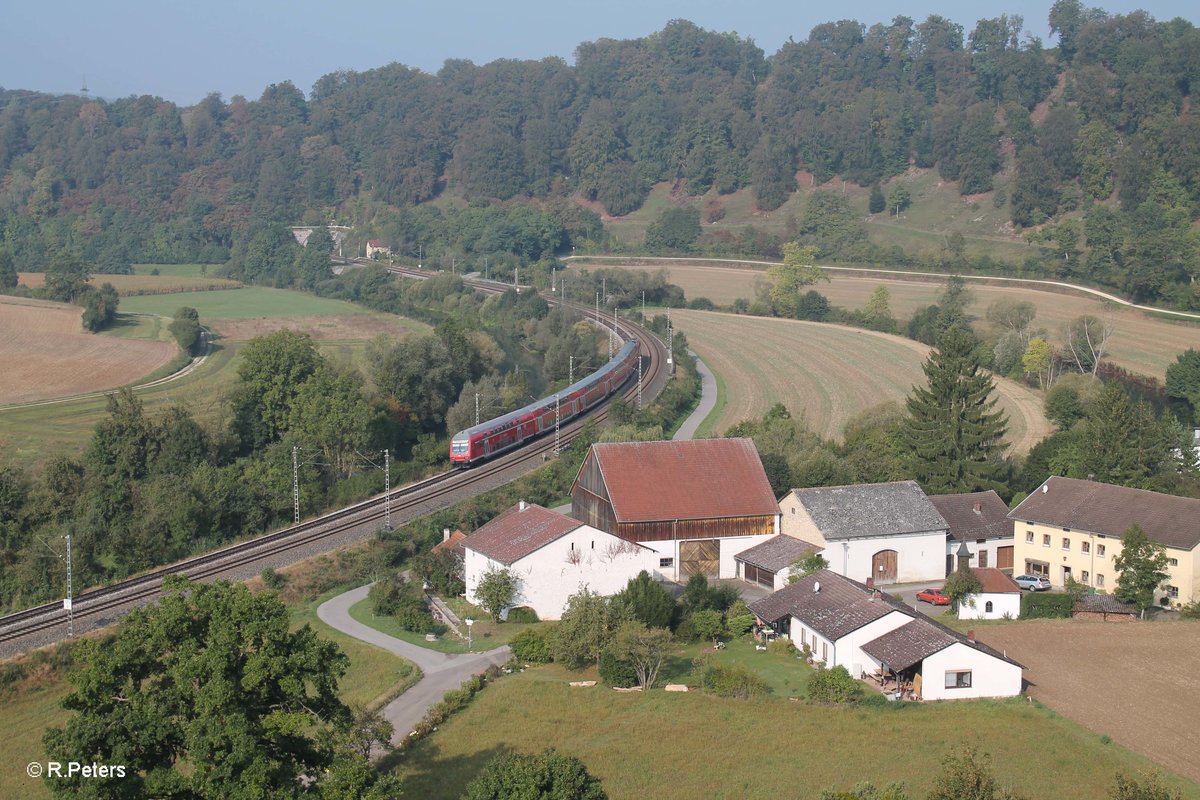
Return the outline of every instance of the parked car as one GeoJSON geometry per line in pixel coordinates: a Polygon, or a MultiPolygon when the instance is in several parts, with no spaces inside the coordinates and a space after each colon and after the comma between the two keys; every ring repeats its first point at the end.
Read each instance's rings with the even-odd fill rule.
{"type": "Polygon", "coordinates": [[[1016,577],[1012,580],[1023,590],[1036,591],[1045,591],[1050,589],[1051,585],[1048,579],[1042,576],[1029,574],[1016,577]]]}
{"type": "Polygon", "coordinates": [[[951,602],[951,598],[938,588],[931,588],[918,592],[916,596],[917,600],[928,602],[934,605],[949,605],[951,602]]]}

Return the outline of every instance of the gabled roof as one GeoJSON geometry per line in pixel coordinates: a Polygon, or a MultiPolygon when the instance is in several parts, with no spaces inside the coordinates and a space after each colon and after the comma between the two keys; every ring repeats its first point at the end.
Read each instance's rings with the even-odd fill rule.
{"type": "Polygon", "coordinates": [[[1073,605],[1073,612],[1105,613],[1139,615],[1136,606],[1122,602],[1113,595],[1101,594],[1086,595],[1073,605]]]}
{"type": "Polygon", "coordinates": [[[778,506],[753,441],[748,438],[716,439],[594,444],[589,458],[595,459],[603,477],[617,521],[622,523],[672,520],[777,515],[778,506]]]}
{"type": "Polygon", "coordinates": [[[919,617],[906,624],[862,645],[862,650],[883,663],[891,670],[898,671],[906,669],[920,662],[924,659],[955,644],[961,644],[1024,669],[1023,665],[979,641],[972,642],[965,636],[929,618],[919,617]]]}
{"type": "Polygon", "coordinates": [[[464,540],[463,546],[506,565],[510,565],[570,532],[582,526],[581,522],[534,504],[526,504],[522,502],[493,519],[464,540]]]}
{"type": "Polygon", "coordinates": [[[808,555],[821,549],[819,546],[791,536],[781,534],[745,550],[734,556],[735,560],[773,572],[779,572],[808,555]]]}
{"type": "Polygon", "coordinates": [[[430,551],[434,553],[439,553],[445,550],[449,550],[454,552],[461,557],[463,554],[463,548],[462,544],[468,537],[460,530],[456,529],[446,538],[435,545],[430,551]]]}
{"type": "Polygon", "coordinates": [[[998,569],[992,568],[972,568],[971,572],[979,579],[982,586],[982,593],[1020,593],[1021,589],[1010,576],[998,569]]]}
{"type": "Polygon", "coordinates": [[[806,576],[764,598],[749,604],[749,609],[761,620],[770,623],[792,615],[820,635],[833,642],[871,622],[897,611],[911,616],[916,612],[905,604],[882,592],[873,592],[864,585],[828,570],[822,570],[806,576]]]}
{"type": "Polygon", "coordinates": [[[792,491],[807,511],[826,540],[839,540],[948,530],[946,522],[914,480],[897,482],[797,489],[792,491]]]}
{"type": "Polygon", "coordinates": [[[1052,476],[1012,511],[1008,518],[1101,534],[1117,539],[1134,524],[1142,528],[1151,542],[1183,550],[1193,550],[1200,542],[1200,499],[1186,498],[1092,481],[1052,476]]]}
{"type": "Polygon", "coordinates": [[[1009,508],[995,491],[929,496],[929,500],[949,526],[949,535],[958,541],[972,541],[982,539],[1012,538],[1013,534],[1013,524],[1008,518],[1009,508]]]}

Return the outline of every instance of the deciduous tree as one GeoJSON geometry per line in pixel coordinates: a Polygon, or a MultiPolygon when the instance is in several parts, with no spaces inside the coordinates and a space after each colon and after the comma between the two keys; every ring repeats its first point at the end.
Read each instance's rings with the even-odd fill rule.
{"type": "Polygon", "coordinates": [[[668,629],[660,627],[649,628],[639,622],[627,621],[617,629],[611,647],[612,654],[620,660],[632,665],[637,677],[638,685],[648,690],[653,687],[671,642],[671,634],[668,629]]]}
{"type": "Polygon", "coordinates": [[[1168,560],[1165,548],[1150,541],[1141,527],[1134,525],[1122,534],[1122,550],[1113,560],[1114,567],[1119,571],[1115,595],[1124,602],[1136,605],[1143,618],[1146,609],[1153,605],[1155,592],[1168,578],[1167,568],[1168,560]]]}
{"type": "Polygon", "coordinates": [[[489,612],[495,622],[501,622],[503,612],[512,605],[520,588],[520,578],[510,569],[489,568],[482,576],[475,590],[475,594],[482,607],[489,612]]]}
{"type": "Polygon", "coordinates": [[[488,763],[480,774],[468,784],[462,800],[507,800],[545,798],[549,800],[608,800],[599,780],[590,774],[580,760],[572,756],[562,755],[552,748],[537,754],[514,754],[498,756],[488,763]]]}

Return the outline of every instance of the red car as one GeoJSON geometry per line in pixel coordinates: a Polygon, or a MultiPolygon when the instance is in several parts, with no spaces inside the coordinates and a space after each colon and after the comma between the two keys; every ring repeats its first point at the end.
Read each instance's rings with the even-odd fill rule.
{"type": "Polygon", "coordinates": [[[949,605],[951,601],[948,595],[944,594],[941,589],[935,588],[930,588],[917,593],[916,597],[918,601],[923,601],[928,602],[934,605],[949,605]]]}

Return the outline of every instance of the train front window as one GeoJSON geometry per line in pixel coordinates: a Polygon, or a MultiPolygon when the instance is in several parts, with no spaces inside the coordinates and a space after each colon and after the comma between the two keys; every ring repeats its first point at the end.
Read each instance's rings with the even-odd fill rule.
{"type": "Polygon", "coordinates": [[[451,454],[466,454],[469,448],[469,441],[453,441],[451,445],[451,454]]]}

